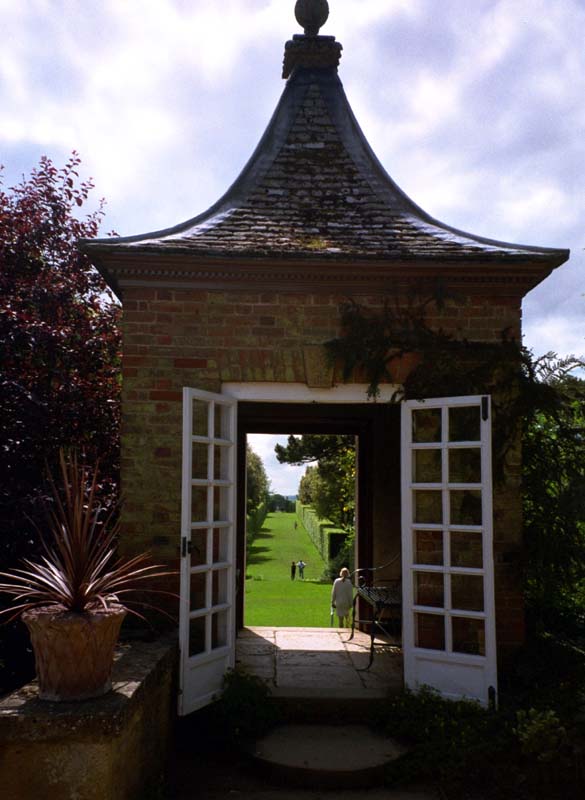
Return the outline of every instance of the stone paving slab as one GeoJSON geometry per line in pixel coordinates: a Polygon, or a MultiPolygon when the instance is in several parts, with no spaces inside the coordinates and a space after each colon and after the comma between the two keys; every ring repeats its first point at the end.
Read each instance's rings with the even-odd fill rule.
{"type": "Polygon", "coordinates": [[[325,670],[317,670],[312,667],[291,667],[277,669],[276,685],[281,688],[287,686],[299,688],[307,687],[328,689],[333,688],[337,689],[345,687],[352,688],[362,688],[363,684],[355,670],[348,668],[329,667],[325,670]]]}
{"type": "MultiPolygon", "coordinates": [[[[239,630],[237,635],[238,637],[238,641],[248,639],[260,638],[267,641],[274,640],[275,632],[275,628],[260,626],[256,626],[254,627],[245,627],[239,630]]],[[[292,628],[289,630],[298,630],[300,629],[292,628]]]]}
{"type": "Polygon", "coordinates": [[[244,667],[246,671],[260,678],[272,686],[276,686],[276,672],[275,665],[271,662],[268,661],[263,657],[250,656],[244,662],[236,659],[236,666],[240,667],[244,667]]]}
{"type": "Polygon", "coordinates": [[[370,636],[357,630],[353,639],[349,641],[350,630],[335,628],[281,628],[259,627],[244,629],[238,636],[236,647],[236,663],[269,683],[274,696],[313,699],[317,697],[365,699],[385,696],[389,690],[399,690],[402,686],[402,657],[400,649],[377,639],[374,661],[369,670],[362,671],[369,661],[370,636]]]}
{"type": "Polygon", "coordinates": [[[335,632],[329,632],[328,634],[298,631],[287,631],[286,629],[276,630],[275,639],[277,646],[281,649],[292,650],[294,649],[323,651],[328,650],[337,650],[341,649],[342,643],[341,637],[335,632]]]}
{"type": "Polygon", "coordinates": [[[317,668],[332,667],[344,667],[350,669],[353,667],[351,659],[348,654],[343,651],[329,651],[321,652],[301,650],[293,650],[295,651],[279,650],[276,654],[276,663],[278,669],[285,667],[296,666],[317,668]]]}
{"type": "Polygon", "coordinates": [[[171,770],[171,784],[164,800],[267,800],[345,800],[440,800],[431,787],[412,787],[396,790],[383,787],[324,790],[314,786],[304,787],[271,783],[265,770],[261,768],[251,769],[250,759],[231,749],[218,752],[217,746],[202,742],[197,738],[202,735],[199,721],[195,717],[192,723],[183,719],[183,725],[190,724],[193,729],[192,733],[183,732],[173,753],[173,762],[171,770]]]}
{"type": "Polygon", "coordinates": [[[342,774],[384,765],[397,758],[405,752],[405,748],[393,740],[375,733],[364,725],[352,724],[340,726],[309,724],[286,724],[278,727],[256,743],[254,755],[275,764],[302,769],[334,771],[342,774]]]}
{"type": "Polygon", "coordinates": [[[247,655],[273,656],[276,651],[276,645],[277,644],[260,640],[249,640],[238,641],[237,650],[239,654],[249,656],[247,655]]]}

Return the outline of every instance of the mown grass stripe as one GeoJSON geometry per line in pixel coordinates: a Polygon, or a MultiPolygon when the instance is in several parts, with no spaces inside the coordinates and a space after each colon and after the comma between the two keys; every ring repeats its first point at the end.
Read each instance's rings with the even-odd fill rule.
{"type": "Polygon", "coordinates": [[[261,531],[251,546],[248,564],[245,597],[245,625],[253,626],[327,627],[330,621],[330,601],[331,585],[319,583],[326,564],[311,541],[304,527],[294,513],[276,512],[268,515],[261,531]],[[305,581],[299,580],[298,575],[293,582],[290,578],[291,560],[297,562],[301,559],[306,562],[305,581]],[[296,520],[298,528],[293,528],[296,520]]]}

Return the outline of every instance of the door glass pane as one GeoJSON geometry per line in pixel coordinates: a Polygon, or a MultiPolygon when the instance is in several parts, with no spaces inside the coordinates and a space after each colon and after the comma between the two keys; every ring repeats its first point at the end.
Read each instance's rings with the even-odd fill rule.
{"type": "Polygon", "coordinates": [[[460,617],[452,617],[453,648],[454,652],[485,656],[485,624],[483,620],[472,619],[460,617]]]}
{"type": "Polygon", "coordinates": [[[191,505],[191,518],[192,522],[205,522],[207,519],[207,499],[208,489],[205,487],[200,487],[194,486],[192,488],[191,505]]]}
{"type": "Polygon", "coordinates": [[[228,554],[229,556],[228,548],[229,544],[228,533],[229,532],[227,528],[214,528],[212,533],[213,537],[213,563],[224,562],[228,560],[228,554]]]}
{"type": "Polygon", "coordinates": [[[481,452],[479,448],[463,448],[459,449],[450,449],[449,454],[449,481],[452,483],[481,483],[481,452]]]}
{"type": "Polygon", "coordinates": [[[437,650],[445,650],[445,624],[443,615],[415,613],[415,647],[437,650]]]}
{"type": "Polygon", "coordinates": [[[194,399],[193,404],[192,431],[193,436],[208,436],[208,415],[209,403],[205,401],[194,399]]]}
{"type": "Polygon", "coordinates": [[[483,568],[482,533],[478,531],[451,531],[451,566],[459,567],[483,568]]]}
{"type": "Polygon", "coordinates": [[[413,453],[413,482],[418,483],[440,483],[442,480],[442,451],[438,449],[430,450],[415,450],[413,453]]]}
{"type": "Polygon", "coordinates": [[[214,429],[214,438],[229,439],[231,438],[230,429],[230,408],[220,404],[216,404],[215,408],[214,429]]]}
{"type": "Polygon", "coordinates": [[[452,608],[455,609],[473,611],[484,611],[484,588],[482,576],[468,575],[455,575],[454,573],[451,577],[451,590],[452,608]]]}
{"type": "Polygon", "coordinates": [[[205,617],[198,617],[198,618],[190,620],[189,627],[189,656],[194,656],[205,652],[205,617]]]}
{"type": "Polygon", "coordinates": [[[228,522],[229,510],[230,490],[226,487],[214,487],[213,492],[213,520],[217,522],[228,522]]]}
{"type": "Polygon", "coordinates": [[[223,647],[228,645],[228,611],[223,611],[212,615],[212,649],[223,647]]]}
{"type": "Polygon", "coordinates": [[[215,445],[214,448],[214,480],[228,480],[230,476],[229,472],[230,464],[229,455],[230,457],[230,448],[226,446],[215,445]]]}
{"type": "Polygon", "coordinates": [[[433,531],[417,530],[414,532],[415,538],[415,562],[419,564],[436,565],[443,565],[443,531],[433,531]]]}
{"type": "Polygon", "coordinates": [[[416,572],[414,578],[415,604],[433,607],[444,608],[444,581],[442,573],[416,572]]]}
{"type": "Polygon", "coordinates": [[[228,570],[217,570],[212,573],[212,605],[214,606],[226,603],[228,602],[228,570]]]}
{"type": "Polygon", "coordinates": [[[441,420],[442,414],[441,409],[417,409],[412,411],[412,421],[413,429],[412,434],[413,442],[422,443],[441,442],[441,420]]]}
{"type": "Polygon", "coordinates": [[[481,438],[481,419],[479,406],[465,406],[463,407],[453,407],[449,408],[449,442],[479,442],[481,438]]]}
{"type": "Polygon", "coordinates": [[[442,507],[442,495],[441,491],[433,490],[418,490],[413,492],[414,496],[414,523],[441,524],[443,520],[442,507]]]}
{"type": "Polygon", "coordinates": [[[190,583],[190,610],[192,611],[199,610],[206,607],[206,573],[204,572],[191,574],[190,583]]]}
{"type": "Polygon", "coordinates": [[[482,525],[482,503],[481,490],[454,490],[450,492],[450,522],[454,525],[482,525]]]}
{"type": "Polygon", "coordinates": [[[208,480],[208,458],[209,450],[208,445],[195,442],[192,445],[192,478],[196,480],[208,480]]]}
{"type": "Polygon", "coordinates": [[[201,566],[207,563],[207,531],[193,530],[191,536],[191,566],[194,567],[201,566]]]}

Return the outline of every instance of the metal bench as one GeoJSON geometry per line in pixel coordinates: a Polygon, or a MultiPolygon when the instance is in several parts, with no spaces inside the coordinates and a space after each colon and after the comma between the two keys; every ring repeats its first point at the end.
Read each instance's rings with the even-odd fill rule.
{"type": "MultiPolygon", "coordinates": [[[[402,611],[402,598],[401,579],[395,579],[383,580],[376,584],[368,585],[365,576],[359,575],[352,608],[352,629],[348,642],[354,638],[356,622],[370,624],[370,656],[368,665],[360,671],[364,671],[370,668],[374,660],[376,634],[380,632],[389,637],[393,638],[401,635],[402,611]],[[356,620],[356,606],[360,597],[373,608],[373,616],[371,620],[356,620]]],[[[399,556],[396,556],[392,561],[380,567],[356,570],[354,574],[368,572],[374,572],[389,566],[397,560],[399,556]]]]}

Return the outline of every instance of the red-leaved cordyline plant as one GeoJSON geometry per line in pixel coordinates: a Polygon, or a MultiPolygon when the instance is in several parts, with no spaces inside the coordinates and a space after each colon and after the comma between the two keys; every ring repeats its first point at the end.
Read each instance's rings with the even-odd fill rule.
{"type": "MultiPolygon", "coordinates": [[[[16,568],[9,573],[0,572],[0,577],[9,580],[0,584],[0,592],[14,597],[13,606],[1,612],[0,616],[9,614],[9,620],[34,607],[50,606],[67,611],[81,613],[122,604],[134,615],[143,618],[138,612],[127,607],[132,604],[154,609],[150,604],[126,597],[145,590],[143,583],[153,579],[177,574],[162,565],[150,564],[148,554],[144,553],[128,559],[116,558],[116,543],[118,535],[118,521],[113,522],[116,506],[106,511],[97,498],[99,463],[92,469],[79,464],[76,454],[67,457],[61,450],[60,457],[62,493],[58,488],[52,476],[48,478],[53,500],[52,506],[47,509],[48,535],[39,530],[44,552],[37,561],[22,559],[23,568],[16,568]]],[[[176,596],[171,593],[147,588],[148,593],[176,596]]]]}

